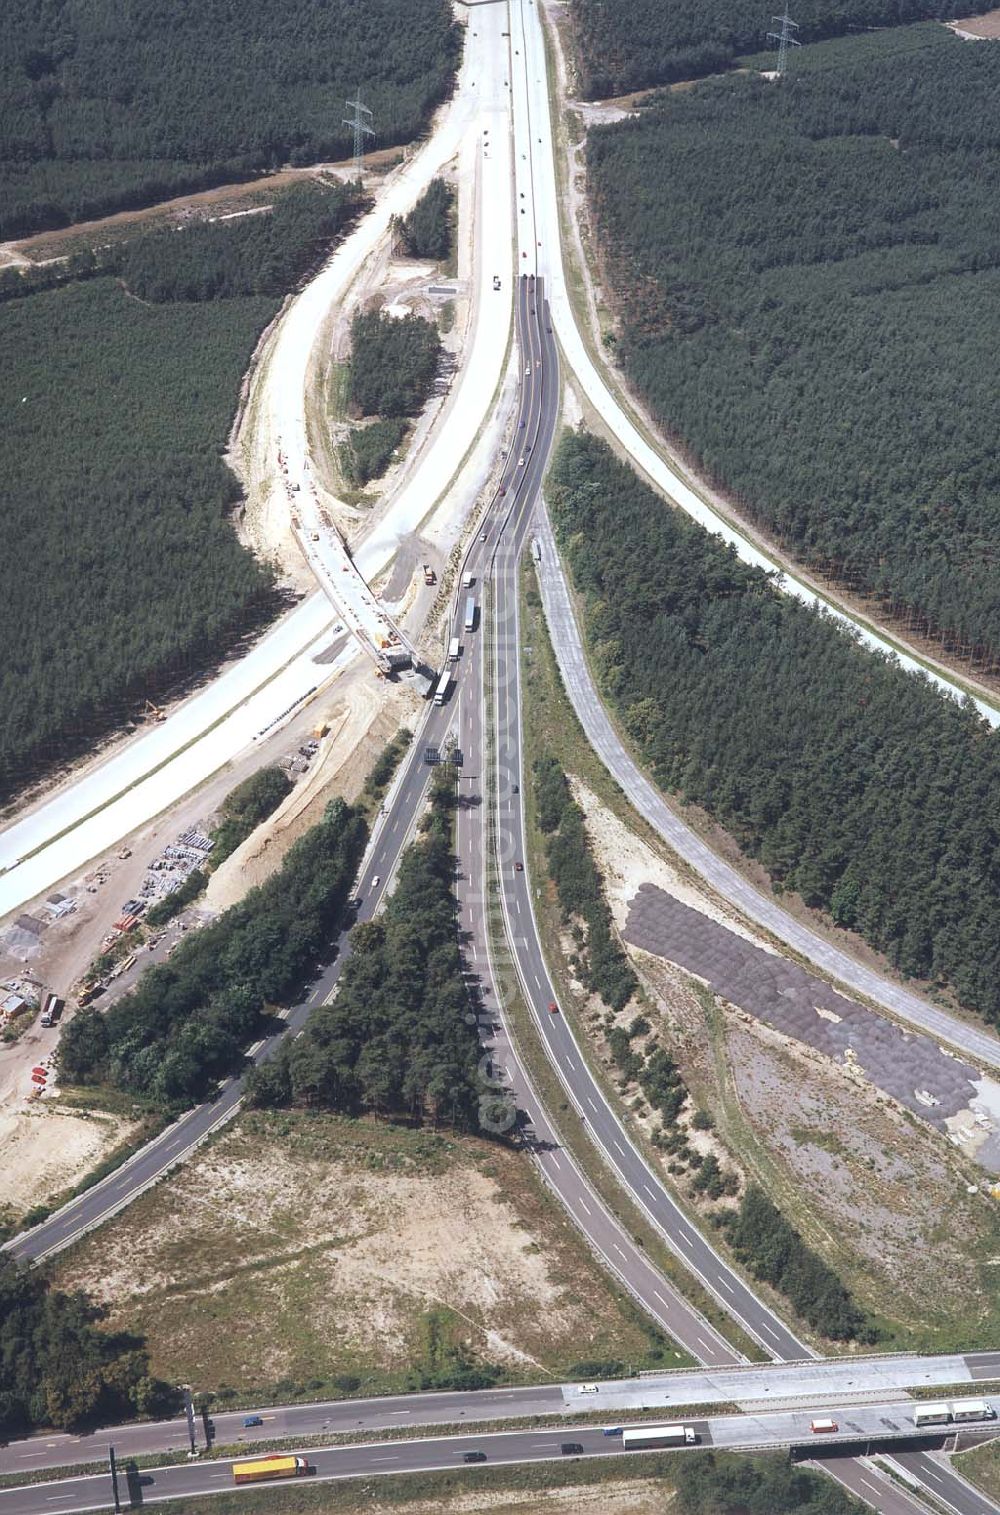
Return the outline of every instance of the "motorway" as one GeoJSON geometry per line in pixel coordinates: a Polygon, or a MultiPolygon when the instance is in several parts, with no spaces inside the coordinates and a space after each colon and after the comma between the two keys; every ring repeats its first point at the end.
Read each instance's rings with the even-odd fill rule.
{"type": "MultiPolygon", "coordinates": [[[[490,673],[497,730],[495,786],[486,783],[484,703],[476,681],[482,672],[482,596],[478,637],[467,638],[451,705],[431,708],[392,789],[362,869],[360,919],[376,911],[419,812],[430,770],[422,759],[425,745],[442,746],[457,716],[467,783],[480,776],[480,793],[459,809],[459,843],[464,875],[459,892],[472,964],[484,996],[497,993],[485,936],[487,854],[483,846],[484,791],[497,806],[496,849],[502,903],[520,980],[544,1043],[602,1155],[685,1263],[775,1358],[787,1360],[808,1357],[807,1349],[753,1294],[691,1225],[635,1149],[592,1078],[565,1020],[547,1009],[554,999],[535,928],[528,875],[513,866],[524,858],[523,821],[513,785],[523,786],[518,685],[516,564],[554,430],[559,394],[557,358],[540,282],[518,281],[518,317],[524,365],[518,432],[532,448],[513,447],[485,530],[463,566],[479,580],[491,576],[494,649],[490,673]]],[[[535,1159],[593,1245],[638,1300],[698,1357],[721,1366],[736,1361],[735,1352],[667,1285],[596,1198],[549,1128],[498,1014],[491,1018],[490,1078],[497,1063],[531,1117],[535,1159]]],[[[214,1101],[183,1118],[121,1170],[12,1246],[18,1256],[40,1257],[58,1249],[126,1203],[239,1106],[241,1082],[233,1079],[214,1101]]],[[[332,1459],[328,1476],[345,1476],[350,1457],[363,1459],[356,1471],[401,1471],[437,1454],[450,1459],[434,1466],[454,1466],[457,1442],[414,1443],[401,1452],[378,1446],[318,1454],[332,1459]]],[[[913,1453],[899,1460],[964,1515],[995,1508],[925,1454],[913,1453]]],[[[72,1481],[57,1493],[19,1490],[0,1497],[0,1515],[5,1509],[84,1508],[90,1480],[72,1481]]],[[[495,1455],[503,1461],[558,1454],[559,1433],[510,1433],[495,1455]]],[[[224,1469],[177,1468],[157,1477],[144,1499],[165,1498],[172,1479],[194,1478],[176,1489],[218,1489],[229,1476],[224,1469]]],[[[875,1473],[852,1464],[836,1476],[869,1482],[885,1512],[913,1512],[914,1502],[875,1473]]],[[[303,1002],[287,1014],[288,1029],[298,1030],[312,1005],[332,993],[348,948],[342,935],[336,957],[303,1002]]],[[[528,154],[515,152],[531,212],[524,217],[518,267],[529,273],[534,261],[534,191],[528,154]]],[[[860,1434],[878,1434],[872,1408],[902,1415],[896,1402],[876,1407],[852,1405],[844,1420],[860,1434]]],[[[252,1050],[255,1059],[266,1057],[286,1028],[282,1027],[252,1050]]],[[[573,1431],[574,1441],[593,1434],[573,1431]]]]}
{"type": "MultiPolygon", "coordinates": [[[[264,367],[280,361],[284,378],[270,397],[260,395],[261,368],[254,372],[252,388],[273,458],[279,447],[301,459],[307,358],[327,316],[386,237],[392,218],[406,214],[424,188],[459,151],[476,148],[477,309],[463,361],[432,437],[400,493],[356,553],[358,569],[370,582],[393,558],[400,536],[417,529],[458,476],[463,498],[474,498],[490,467],[495,448],[490,418],[506,352],[512,300],[510,273],[509,120],[502,7],[487,7],[467,34],[456,92],[437,118],[434,130],[380,191],[373,209],[361,218],[314,280],[296,297],[278,329],[277,356],[269,348],[264,367]],[[480,147],[484,132],[501,139],[488,155],[480,147]],[[501,292],[492,290],[492,273],[504,276],[501,292]]],[[[187,795],[253,742],[255,737],[334,679],[358,650],[350,644],[333,665],[318,665],[314,658],[328,646],[335,616],[325,595],[317,592],[286,616],[234,664],[177,707],[164,722],[126,741],[0,829],[0,919],[29,902],[187,795]]]]}
{"type": "MultiPolygon", "coordinates": [[[[609,390],[591,358],[576,321],[563,266],[560,214],[546,56],[540,9],[532,0],[510,0],[516,169],[531,187],[535,245],[528,263],[544,276],[555,330],[565,362],[586,397],[633,462],[671,499],[701,524],[733,544],[742,560],[771,571],[776,565],[715,513],[646,441],[609,390]]],[[[810,930],[748,884],[673,817],[668,840],[737,907],[839,982],[989,1068],[1000,1068],[1000,1039],[985,1027],[956,1019],[899,984],[894,984],[810,930]]],[[[659,831],[668,808],[627,757],[596,697],[591,698],[585,660],[577,655],[572,630],[562,640],[562,622],[557,618],[550,626],[557,653],[565,656],[567,688],[588,736],[601,755],[614,748],[612,772],[632,802],[659,831]]],[[[884,640],[824,606],[875,648],[899,656],[902,665],[924,672],[884,640]]],[[[818,602],[812,591],[785,572],[780,587],[810,605],[818,602]]],[[[1000,724],[1000,711],[977,700],[982,715],[993,725],[1000,724]]],[[[926,674],[951,695],[956,687],[937,675],[926,674]]],[[[542,562],[558,573],[556,556],[550,551],[542,562]]]]}
{"type": "MultiPolygon", "coordinates": [[[[663,1409],[663,1420],[676,1417],[676,1408],[735,1403],[743,1410],[801,1406],[816,1414],[832,1403],[843,1408],[858,1400],[898,1400],[900,1392],[919,1387],[968,1385],[960,1392],[974,1395],[975,1385],[1000,1378],[1000,1353],[979,1353],[966,1356],[879,1356],[774,1364],[745,1364],[730,1368],[684,1368],[599,1384],[596,1393],[582,1394],[578,1383],[548,1384],[477,1391],[449,1391],[257,1407],[262,1426],[244,1428],[245,1410],[212,1412],[208,1442],[203,1421],[198,1420],[198,1445],[234,1446],[242,1440],[250,1451],[255,1444],[384,1430],[598,1413],[617,1424],[640,1410],[663,1409]]],[[[187,1419],[176,1417],[167,1421],[134,1423],[82,1433],[41,1433],[0,1447],[0,1475],[20,1474],[84,1463],[102,1457],[110,1440],[122,1456],[145,1456],[189,1448],[187,1419]]]]}
{"type": "MultiPolygon", "coordinates": [[[[479,1454],[477,1461],[495,1465],[525,1464],[570,1456],[607,1456],[626,1457],[617,1425],[485,1432],[403,1441],[386,1440],[345,1446],[308,1449],[305,1454],[314,1477],[321,1479],[383,1476],[408,1472],[439,1470],[455,1471],[472,1450],[479,1454]]],[[[814,1446],[808,1408],[704,1419],[685,1416],[683,1422],[696,1432],[699,1446],[735,1450],[814,1446]]],[[[136,1503],[146,1504],[186,1495],[221,1493],[233,1487],[230,1461],[188,1462],[119,1476],[136,1503]]],[[[104,1473],[0,1491],[0,1515],[33,1515],[40,1507],[70,1514],[109,1506],[111,1487],[110,1474],[104,1473]]],[[[892,1400],[863,1406],[831,1407],[829,1413],[841,1429],[824,1440],[826,1447],[842,1442],[846,1455],[865,1451],[871,1440],[913,1437],[911,1402],[892,1400]]],[[[855,1476],[863,1497],[886,1515],[913,1512],[905,1494],[892,1488],[873,1470],[857,1464],[855,1476]]],[[[992,1515],[993,1505],[963,1484],[971,1496],[963,1515],[992,1515]]],[[[931,1430],[922,1440],[941,1442],[940,1430],[931,1430]]],[[[826,1453],[824,1464],[840,1462],[826,1453]]]]}

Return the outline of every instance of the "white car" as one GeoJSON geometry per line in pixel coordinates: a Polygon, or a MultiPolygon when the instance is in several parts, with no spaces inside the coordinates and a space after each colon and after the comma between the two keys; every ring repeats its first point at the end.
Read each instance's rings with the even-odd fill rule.
{"type": "Polygon", "coordinates": [[[597,1383],[583,1383],[578,1385],[577,1392],[580,1394],[599,1394],[600,1388],[597,1383]]]}
{"type": "Polygon", "coordinates": [[[371,885],[372,889],[376,889],[380,885],[381,879],[379,875],[375,875],[372,880],[371,885]]]}

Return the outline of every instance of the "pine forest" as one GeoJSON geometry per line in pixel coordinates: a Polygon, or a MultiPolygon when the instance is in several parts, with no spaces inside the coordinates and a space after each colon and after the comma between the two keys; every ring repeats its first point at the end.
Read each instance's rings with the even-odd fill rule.
{"type": "Polygon", "coordinates": [[[879,616],[986,674],[1000,669],[1000,468],[996,446],[1000,416],[995,364],[1000,332],[1000,48],[963,42],[943,27],[928,25],[803,47],[779,82],[753,74],[724,77],[660,99],[636,118],[590,132],[587,151],[589,189],[605,270],[620,317],[618,348],[626,371],[662,426],[747,516],[792,556],[865,599],[879,616]]]}

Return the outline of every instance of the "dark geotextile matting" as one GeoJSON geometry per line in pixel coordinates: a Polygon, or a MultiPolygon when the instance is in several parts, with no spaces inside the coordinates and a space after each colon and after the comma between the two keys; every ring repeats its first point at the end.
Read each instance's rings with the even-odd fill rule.
{"type": "Polygon", "coordinates": [[[813,1047],[843,1065],[847,1051],[871,1083],[938,1128],[945,1129],[945,1120],[968,1106],[977,1093],[974,1081],[982,1076],[976,1068],[943,1052],[935,1041],[922,1033],[912,1032],[846,998],[823,981],[781,957],[765,951],[653,885],[643,884],[630,904],[624,936],[632,944],[667,959],[708,982],[715,993],[779,1031],[813,1047]],[[938,1102],[931,1106],[917,1097],[917,1090],[938,1102]],[[838,1017],[837,1022],[818,1013],[820,1009],[838,1017]]]}

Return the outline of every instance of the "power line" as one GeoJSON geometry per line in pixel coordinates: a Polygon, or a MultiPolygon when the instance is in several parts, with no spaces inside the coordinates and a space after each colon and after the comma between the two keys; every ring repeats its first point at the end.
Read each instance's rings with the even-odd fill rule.
{"type": "Polygon", "coordinates": [[[347,100],[346,105],[353,113],[352,117],[343,119],[342,124],[352,129],[353,135],[353,164],[354,178],[360,181],[363,170],[365,137],[375,137],[374,129],[370,123],[373,118],[373,112],[362,103],[359,85],[355,100],[347,100]]]}
{"type": "Polygon", "coordinates": [[[798,23],[793,22],[786,10],[782,16],[772,16],[772,21],[781,25],[781,32],[767,32],[767,38],[778,44],[778,53],[777,76],[782,76],[786,67],[788,49],[789,45],[797,47],[801,45],[791,33],[790,28],[798,31],[798,23]]]}

